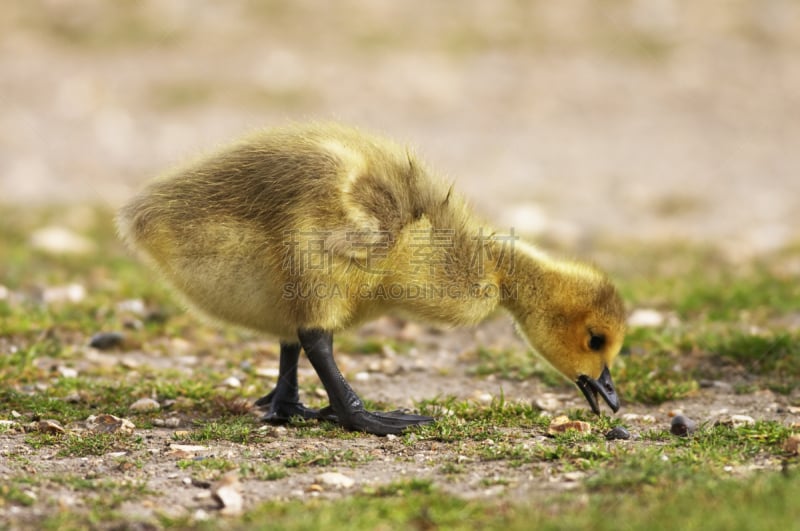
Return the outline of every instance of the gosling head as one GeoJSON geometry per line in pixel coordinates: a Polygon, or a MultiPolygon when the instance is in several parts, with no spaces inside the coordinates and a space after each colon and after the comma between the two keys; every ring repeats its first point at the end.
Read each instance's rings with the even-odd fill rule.
{"type": "Polygon", "coordinates": [[[594,412],[599,415],[598,396],[602,398],[615,413],[619,409],[620,403],[611,377],[610,368],[622,345],[625,331],[625,312],[623,303],[616,289],[606,276],[591,267],[577,264],[562,265],[550,271],[545,272],[534,292],[535,306],[520,319],[519,326],[522,334],[536,351],[560,372],[579,387],[594,412]]]}

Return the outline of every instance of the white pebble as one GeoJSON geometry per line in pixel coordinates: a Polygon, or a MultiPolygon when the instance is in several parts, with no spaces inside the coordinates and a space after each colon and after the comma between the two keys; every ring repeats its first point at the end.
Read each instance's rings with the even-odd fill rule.
{"type": "Polygon", "coordinates": [[[227,378],[222,382],[222,385],[232,388],[240,388],[242,384],[240,380],[234,376],[231,376],[227,378]]]}
{"type": "Polygon", "coordinates": [[[214,499],[219,503],[221,514],[234,515],[241,513],[243,509],[243,498],[241,494],[241,485],[235,473],[230,472],[225,475],[212,487],[211,494],[214,499]]]}
{"type": "Polygon", "coordinates": [[[145,303],[142,299],[128,299],[117,303],[117,310],[121,312],[128,312],[134,314],[138,316],[144,316],[147,310],[145,303]]]}
{"type": "Polygon", "coordinates": [[[141,398],[133,403],[129,408],[131,411],[144,412],[152,411],[156,411],[160,409],[160,404],[156,400],[149,398],[141,398]]]}
{"type": "Polygon", "coordinates": [[[194,454],[208,450],[208,447],[199,445],[188,445],[174,444],[170,444],[169,448],[171,451],[189,454],[194,454]]]}
{"type": "Polygon", "coordinates": [[[78,371],[72,367],[59,366],[58,371],[62,377],[67,378],[76,378],[78,375],[78,371]]]}
{"type": "Polygon", "coordinates": [[[272,367],[265,368],[256,368],[255,373],[258,377],[277,378],[279,375],[279,369],[272,367]]]}
{"type": "Polygon", "coordinates": [[[477,391],[472,394],[472,398],[476,401],[483,404],[488,404],[492,402],[493,398],[492,394],[485,392],[477,391]]]}
{"type": "Polygon", "coordinates": [[[342,488],[347,488],[351,487],[355,484],[355,480],[338,472],[326,472],[316,476],[316,481],[317,481],[326,485],[342,488]]]}
{"type": "Polygon", "coordinates": [[[135,426],[129,419],[121,418],[108,414],[90,415],[85,421],[85,425],[88,430],[97,433],[118,433],[131,434],[135,431],[135,426]]]}
{"type": "Polygon", "coordinates": [[[628,318],[627,324],[632,327],[658,327],[663,325],[665,321],[665,317],[663,313],[653,309],[640,308],[633,311],[628,318]]]}
{"type": "Polygon", "coordinates": [[[54,286],[45,288],[42,293],[42,301],[47,304],[65,302],[74,303],[78,303],[84,300],[86,296],[86,291],[85,287],[79,284],[74,283],[62,286],[54,286]]]}
{"type": "Polygon", "coordinates": [[[538,398],[534,400],[534,406],[543,411],[553,411],[558,409],[561,405],[559,400],[554,396],[550,394],[545,394],[538,398]]]}
{"type": "Polygon", "coordinates": [[[755,423],[754,418],[748,415],[735,414],[737,415],[731,415],[730,418],[734,427],[738,427],[747,425],[751,425],[755,423]]]}
{"type": "Polygon", "coordinates": [[[76,233],[64,227],[51,226],[38,229],[32,233],[30,239],[31,246],[35,249],[54,254],[85,254],[91,252],[95,247],[93,242],[87,238],[76,233]]]}

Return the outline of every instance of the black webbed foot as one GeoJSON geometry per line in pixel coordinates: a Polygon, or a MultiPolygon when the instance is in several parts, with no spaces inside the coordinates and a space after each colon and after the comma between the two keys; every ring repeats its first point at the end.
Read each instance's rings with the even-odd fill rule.
{"type": "Polygon", "coordinates": [[[289,422],[291,418],[298,417],[305,419],[328,419],[328,414],[322,414],[319,410],[308,408],[301,403],[299,399],[297,376],[297,367],[301,346],[296,343],[285,343],[281,342],[279,376],[278,381],[273,391],[255,401],[255,406],[267,410],[260,420],[274,424],[283,424],[289,422]]]}
{"type": "Polygon", "coordinates": [[[274,398],[274,391],[256,401],[255,405],[261,408],[267,409],[267,411],[261,418],[261,420],[273,424],[283,424],[287,423],[294,417],[299,417],[303,419],[318,419],[323,418],[320,414],[320,410],[308,408],[298,401],[276,401],[274,398]]]}
{"type": "Polygon", "coordinates": [[[298,330],[298,338],[310,361],[327,391],[331,404],[321,411],[333,413],[326,419],[336,422],[346,429],[370,433],[378,435],[399,434],[409,427],[431,423],[435,420],[430,417],[406,413],[399,410],[385,413],[369,412],[364,408],[363,403],[346,381],[333,360],[332,333],[322,330],[298,330]]]}
{"type": "Polygon", "coordinates": [[[401,434],[409,427],[429,424],[434,422],[434,418],[425,416],[403,413],[399,411],[385,412],[372,412],[364,410],[359,410],[351,413],[348,418],[340,421],[339,424],[345,428],[354,431],[361,431],[378,435],[401,434]]]}

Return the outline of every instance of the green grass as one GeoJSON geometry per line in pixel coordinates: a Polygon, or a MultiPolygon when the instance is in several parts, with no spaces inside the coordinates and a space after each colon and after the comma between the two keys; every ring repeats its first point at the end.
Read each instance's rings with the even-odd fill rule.
{"type": "Polygon", "coordinates": [[[390,485],[380,490],[337,501],[297,502],[269,502],[248,513],[236,529],[275,529],[299,530],[324,528],[373,529],[493,529],[528,530],[595,529],[599,530],[638,529],[670,530],[675,529],[722,530],[795,529],[800,515],[800,506],[794,502],[800,494],[800,477],[758,473],[747,481],[747,488],[742,488],[740,480],[722,479],[716,480],[692,479],[680,490],[658,490],[645,488],[636,496],[599,492],[583,501],[576,511],[574,493],[527,500],[517,505],[493,503],[481,500],[467,501],[441,492],[426,482],[410,482],[390,485]]]}

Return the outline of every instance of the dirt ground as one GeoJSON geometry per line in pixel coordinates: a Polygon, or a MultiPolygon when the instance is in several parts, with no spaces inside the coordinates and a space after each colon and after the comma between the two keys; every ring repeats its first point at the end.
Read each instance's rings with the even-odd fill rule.
{"type": "MultiPolygon", "coordinates": [[[[12,0],[0,8],[0,201],[22,204],[118,205],[146,180],[176,162],[252,128],[306,119],[334,119],[359,125],[411,143],[431,165],[448,175],[486,217],[541,241],[585,256],[604,242],[692,241],[719,247],[732,258],[743,259],[778,249],[800,237],[800,4],[790,0],[751,1],[485,2],[244,2],[146,1],[125,3],[94,1],[32,3],[12,0]]],[[[368,357],[342,356],[345,372],[366,375],[354,383],[364,397],[398,406],[433,397],[532,399],[550,394],[554,413],[585,404],[576,389],[554,390],[535,379],[521,382],[476,378],[459,355],[475,343],[520,346],[509,321],[499,318],[474,330],[422,335],[417,353],[397,355],[401,369],[392,375],[370,370],[368,357]]],[[[398,439],[308,440],[268,427],[256,445],[213,444],[183,457],[213,455],[238,460],[295,455],[305,449],[339,445],[374,459],[353,468],[334,464],[274,481],[248,481],[244,489],[246,507],[264,499],[344,496],[348,489],[312,489],[321,470],[340,470],[362,487],[405,477],[436,476],[432,462],[458,461],[458,446],[428,441],[407,445],[398,439]]],[[[174,467],[173,428],[144,430],[144,447],[128,457],[144,462],[139,470],[120,470],[117,454],[93,458],[56,458],[46,447],[34,449],[15,434],[0,435],[0,455],[27,455],[38,475],[75,470],[89,477],[143,478],[158,498],[122,506],[134,516],[158,510],[188,515],[215,507],[203,488],[183,482],[191,474],[174,467]]],[[[702,423],[728,413],[791,422],[785,398],[768,392],[736,395],[730,386],[716,386],[662,407],[623,406],[633,434],[667,423],[670,411],[681,410],[702,423]]],[[[539,464],[514,468],[500,462],[476,463],[458,484],[434,477],[442,488],[470,497],[503,495],[520,499],[538,490],[570,489],[579,476],[539,464]]],[[[0,509],[7,518],[86,505],[69,488],[52,485],[36,496],[54,503],[0,509]]],[[[542,435],[519,433],[520,439],[535,445],[542,435]]],[[[0,476],[18,472],[0,459],[0,476]]],[[[65,217],[65,227],[80,222],[65,217]]]]}

